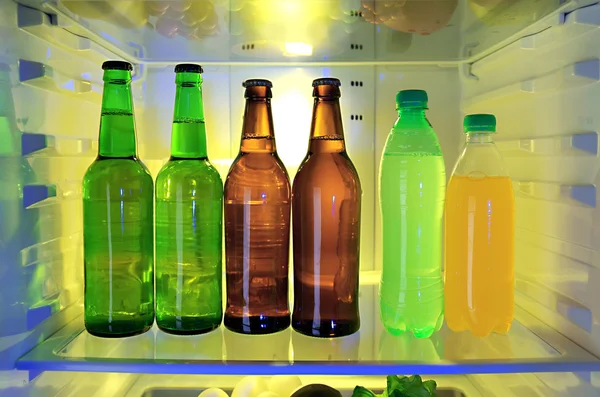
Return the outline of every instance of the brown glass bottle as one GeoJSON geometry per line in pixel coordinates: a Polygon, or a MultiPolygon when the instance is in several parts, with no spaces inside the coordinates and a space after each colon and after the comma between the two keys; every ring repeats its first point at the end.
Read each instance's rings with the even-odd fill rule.
{"type": "Polygon", "coordinates": [[[294,252],[294,309],[292,319],[293,328],[303,334],[321,337],[336,337],[352,334],[360,328],[358,300],[361,192],[359,176],[345,149],[342,121],[339,101],[340,95],[340,80],[332,78],[321,78],[313,81],[313,94],[315,98],[308,153],[302,163],[294,180],[292,197],[294,252]]]}
{"type": "Polygon", "coordinates": [[[288,270],[291,190],[288,174],[276,151],[271,109],[271,82],[266,80],[248,80],[244,82],[246,103],[243,122],[240,151],[232,166],[226,179],[224,191],[227,301],[224,325],[232,331],[248,334],[261,334],[277,332],[290,326],[290,313],[288,303],[288,270]]]}

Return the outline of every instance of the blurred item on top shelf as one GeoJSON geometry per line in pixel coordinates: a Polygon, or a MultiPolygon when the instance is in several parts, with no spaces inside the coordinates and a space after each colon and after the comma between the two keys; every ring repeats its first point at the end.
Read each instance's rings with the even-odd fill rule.
{"type": "Polygon", "coordinates": [[[491,26],[508,26],[532,23],[538,20],[555,9],[561,2],[560,0],[469,0],[468,3],[474,14],[485,24],[491,26]]]}
{"type": "Polygon", "coordinates": [[[198,1],[184,0],[178,0],[176,1],[149,1],[145,3],[149,14],[157,18],[154,24],[155,30],[162,35],[171,38],[178,36],[191,40],[200,40],[208,36],[213,36],[219,32],[218,15],[211,0],[198,1]]]}
{"type": "Polygon", "coordinates": [[[111,1],[86,1],[64,0],[63,4],[68,10],[81,17],[94,20],[100,20],[125,29],[137,29],[146,26],[169,38],[180,36],[190,40],[198,40],[217,34],[219,30],[218,15],[212,0],[195,1],[189,0],[154,1],[131,1],[127,0],[111,1]]]}
{"type": "Polygon", "coordinates": [[[394,0],[388,1],[362,0],[362,8],[360,12],[367,21],[376,24],[382,24],[394,30],[409,33],[416,33],[422,35],[428,35],[438,31],[446,26],[452,17],[458,5],[458,0],[394,0]]]}
{"type": "Polygon", "coordinates": [[[106,1],[88,1],[66,0],[61,3],[73,13],[84,18],[105,21],[125,29],[137,29],[147,24],[149,17],[145,2],[132,0],[106,1]]]}

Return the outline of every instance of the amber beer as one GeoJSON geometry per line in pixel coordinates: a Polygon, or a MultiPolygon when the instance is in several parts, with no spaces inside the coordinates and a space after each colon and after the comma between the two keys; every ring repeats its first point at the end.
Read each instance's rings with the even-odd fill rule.
{"type": "Polygon", "coordinates": [[[288,301],[288,269],[291,189],[287,172],[276,151],[271,109],[271,81],[254,79],[244,82],[246,103],[243,122],[240,151],[229,172],[224,187],[227,302],[224,323],[227,328],[233,331],[246,334],[261,334],[277,332],[290,326],[290,315],[288,301]]]}
{"type": "Polygon", "coordinates": [[[294,329],[303,334],[320,337],[336,337],[352,334],[360,328],[358,300],[361,191],[359,176],[346,151],[339,100],[340,96],[340,80],[333,78],[322,78],[313,81],[314,106],[308,153],[302,163],[294,180],[292,197],[293,215],[294,261],[294,309],[292,319],[294,329]]]}

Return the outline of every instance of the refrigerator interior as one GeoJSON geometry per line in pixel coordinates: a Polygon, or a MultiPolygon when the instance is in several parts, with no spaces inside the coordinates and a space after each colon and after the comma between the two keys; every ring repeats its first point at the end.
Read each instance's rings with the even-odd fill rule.
{"type": "Polygon", "coordinates": [[[230,389],[241,375],[301,374],[305,383],[326,383],[349,391],[358,384],[382,389],[386,373],[416,373],[436,379],[442,388],[471,396],[598,395],[600,298],[599,213],[597,203],[600,54],[600,5],[589,1],[516,0],[512,1],[454,0],[365,1],[353,0],[210,0],[157,2],[0,0],[0,62],[11,78],[0,89],[0,244],[0,395],[76,396],[166,396],[173,387],[192,395],[211,385],[230,389]],[[121,340],[102,340],[83,332],[82,308],[83,282],[81,195],[81,177],[96,155],[102,84],[101,61],[121,58],[134,64],[133,90],[139,155],[154,176],[168,157],[175,86],[173,68],[178,62],[200,62],[204,69],[204,98],[209,156],[224,178],[239,146],[243,106],[242,80],[257,77],[273,80],[273,113],[278,151],[292,178],[306,152],[312,107],[311,79],[332,75],[342,80],[342,110],[347,147],[363,185],[360,306],[362,331],[345,339],[325,340],[304,337],[289,330],[269,337],[235,335],[222,327],[210,334],[176,338],[153,329],[146,334],[121,340]],[[463,145],[462,118],[467,113],[493,112],[498,118],[497,142],[512,176],[516,195],[516,319],[508,336],[494,335],[481,339],[443,329],[430,339],[420,340],[408,335],[394,338],[382,329],[377,308],[381,245],[377,184],[379,158],[388,133],[396,117],[394,93],[405,88],[423,88],[429,93],[429,118],[440,138],[448,177],[463,145]],[[382,17],[393,2],[409,17],[399,21],[382,17]]]}

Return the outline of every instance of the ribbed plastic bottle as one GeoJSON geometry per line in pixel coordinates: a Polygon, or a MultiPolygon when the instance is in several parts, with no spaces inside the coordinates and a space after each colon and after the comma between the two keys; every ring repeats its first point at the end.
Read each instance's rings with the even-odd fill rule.
{"type": "Polygon", "coordinates": [[[440,328],[443,322],[442,237],[442,222],[446,181],[444,161],[436,134],[426,117],[428,98],[426,92],[421,90],[403,90],[396,95],[396,102],[399,116],[388,137],[381,161],[379,183],[379,193],[383,232],[383,265],[380,288],[380,314],[384,327],[391,333],[397,335],[407,331],[418,337],[428,337],[440,328]]]}
{"type": "Polygon", "coordinates": [[[496,130],[496,118],[490,114],[467,115],[464,121],[466,140],[465,147],[455,167],[448,186],[445,214],[445,256],[446,292],[445,308],[447,325],[454,331],[470,330],[475,336],[485,336],[493,332],[504,334],[510,329],[514,314],[514,195],[511,181],[500,153],[491,138],[496,130]]]}

